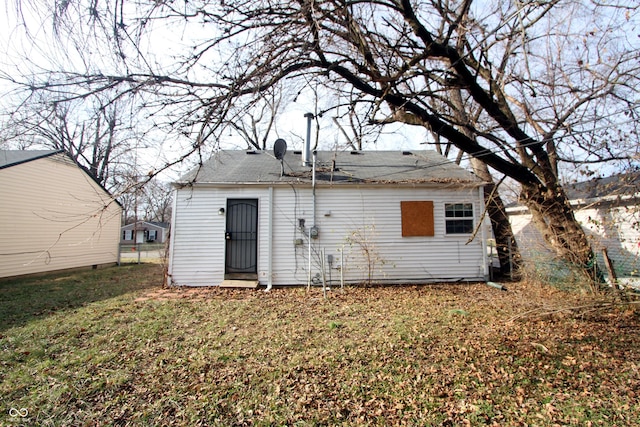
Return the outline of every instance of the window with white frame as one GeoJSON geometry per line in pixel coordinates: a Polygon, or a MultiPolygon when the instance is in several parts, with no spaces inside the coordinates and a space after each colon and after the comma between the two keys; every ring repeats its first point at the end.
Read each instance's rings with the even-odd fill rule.
{"type": "Polygon", "coordinates": [[[157,230],[148,230],[147,241],[155,241],[157,238],[157,230]]]}
{"type": "Polygon", "coordinates": [[[472,234],[474,225],[473,222],[473,203],[445,203],[445,211],[446,233],[449,234],[472,234]]]}
{"type": "Polygon", "coordinates": [[[123,240],[127,241],[128,240],[133,240],[133,230],[123,230],[123,240]]]}

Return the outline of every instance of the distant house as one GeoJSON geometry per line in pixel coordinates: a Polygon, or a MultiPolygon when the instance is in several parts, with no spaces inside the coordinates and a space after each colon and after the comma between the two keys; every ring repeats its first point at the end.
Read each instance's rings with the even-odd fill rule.
{"type": "Polygon", "coordinates": [[[121,234],[120,243],[123,244],[148,243],[165,243],[168,236],[169,228],[170,224],[163,222],[139,221],[121,227],[121,234]],[[134,241],[134,233],[137,237],[134,241]]]}
{"type": "Polygon", "coordinates": [[[170,247],[169,280],[174,285],[206,286],[231,285],[237,280],[270,286],[333,283],[419,283],[441,281],[474,281],[487,279],[488,265],[484,227],[474,236],[483,208],[483,183],[474,175],[432,151],[402,152],[398,151],[318,152],[316,161],[302,159],[300,152],[288,152],[281,163],[270,151],[220,151],[176,183],[170,247]]]}
{"type": "MultiPolygon", "coordinates": [[[[612,176],[566,185],[565,189],[572,205],[576,218],[582,226],[590,240],[598,258],[602,263],[602,249],[606,248],[608,255],[613,261],[616,272],[619,277],[640,277],[640,173],[631,173],[612,176]]],[[[533,224],[531,214],[525,206],[512,206],[506,209],[524,261],[540,263],[553,258],[553,253],[533,224]]]]}
{"type": "Polygon", "coordinates": [[[118,260],[118,245],[122,208],[106,190],[62,151],[40,151],[0,150],[0,241],[0,277],[8,277],[82,267],[115,264],[118,260]]]}

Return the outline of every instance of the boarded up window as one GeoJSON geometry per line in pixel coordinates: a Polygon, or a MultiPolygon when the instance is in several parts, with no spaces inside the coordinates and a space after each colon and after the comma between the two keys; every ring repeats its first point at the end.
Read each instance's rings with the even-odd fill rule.
{"type": "Polygon", "coordinates": [[[417,236],[434,236],[434,226],[433,205],[433,201],[401,201],[402,233],[402,237],[417,236]]]}

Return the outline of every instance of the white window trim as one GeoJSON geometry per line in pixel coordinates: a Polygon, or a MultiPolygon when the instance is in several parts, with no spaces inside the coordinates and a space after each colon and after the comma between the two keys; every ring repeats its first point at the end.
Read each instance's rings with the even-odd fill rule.
{"type": "MultiPolygon", "coordinates": [[[[475,226],[474,203],[468,202],[449,202],[444,204],[445,230],[445,234],[450,236],[461,235],[467,235],[472,234],[475,226]],[[471,207],[469,215],[457,217],[447,217],[447,207],[451,205],[468,205],[471,207]],[[454,221],[471,221],[471,226],[469,232],[449,232],[447,225],[454,221]]],[[[464,209],[463,206],[463,213],[466,213],[464,209]]]]}

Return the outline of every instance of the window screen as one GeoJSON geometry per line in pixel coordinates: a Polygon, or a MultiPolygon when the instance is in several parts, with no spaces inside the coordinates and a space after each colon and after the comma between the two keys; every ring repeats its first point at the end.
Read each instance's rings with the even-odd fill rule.
{"type": "Polygon", "coordinates": [[[473,232],[473,205],[470,203],[457,203],[455,204],[445,204],[445,211],[446,233],[449,234],[469,234],[473,232]]]}
{"type": "Polygon", "coordinates": [[[433,205],[433,201],[401,201],[401,211],[402,233],[402,237],[419,236],[434,236],[434,226],[433,205]]]}

